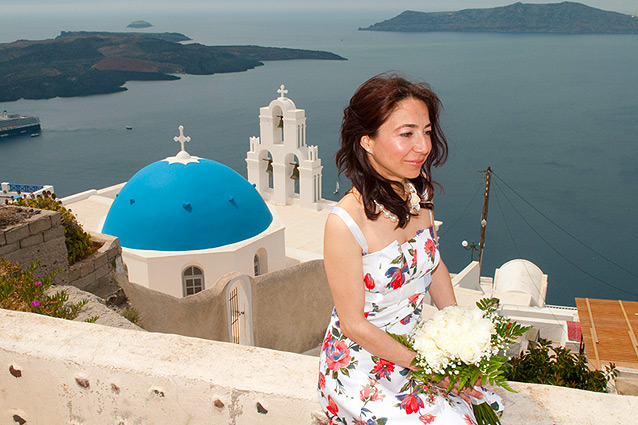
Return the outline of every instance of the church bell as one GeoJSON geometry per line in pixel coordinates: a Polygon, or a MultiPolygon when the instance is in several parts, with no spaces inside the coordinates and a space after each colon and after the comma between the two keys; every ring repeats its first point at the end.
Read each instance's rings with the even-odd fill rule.
{"type": "Polygon", "coordinates": [[[299,180],[299,168],[298,170],[299,164],[297,163],[290,163],[295,166],[294,167],[290,178],[294,180],[299,180]]]}
{"type": "Polygon", "coordinates": [[[266,173],[272,174],[273,172],[272,159],[268,158],[263,159],[268,162],[266,169],[266,173]]]}

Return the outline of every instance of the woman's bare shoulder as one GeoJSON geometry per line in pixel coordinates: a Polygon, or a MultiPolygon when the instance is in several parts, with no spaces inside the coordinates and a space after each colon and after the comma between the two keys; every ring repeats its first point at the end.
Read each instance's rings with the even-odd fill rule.
{"type": "Polygon", "coordinates": [[[344,210],[357,222],[359,221],[362,214],[364,215],[364,211],[363,206],[361,201],[361,197],[358,192],[354,189],[345,194],[344,196],[336,205],[344,210]]]}
{"type": "MultiPolygon", "coordinates": [[[[361,226],[363,220],[365,220],[365,213],[359,200],[361,196],[351,190],[347,193],[339,201],[335,206],[344,210],[354,221],[359,226],[361,226]]],[[[333,214],[329,214],[326,224],[326,233],[331,232],[341,235],[344,233],[349,233],[348,226],[340,217],[337,217],[333,214]]]]}

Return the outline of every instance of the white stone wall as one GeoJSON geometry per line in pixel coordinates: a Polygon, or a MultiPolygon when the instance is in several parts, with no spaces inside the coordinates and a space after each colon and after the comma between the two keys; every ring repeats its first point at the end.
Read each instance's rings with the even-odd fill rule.
{"type": "Polygon", "coordinates": [[[130,281],[157,291],[179,298],[183,297],[182,278],[182,272],[188,266],[198,266],[204,271],[205,289],[209,288],[222,276],[231,272],[237,272],[249,275],[254,275],[254,256],[261,248],[267,252],[267,271],[275,271],[285,268],[285,244],[284,227],[276,217],[275,220],[267,230],[256,236],[247,240],[217,248],[179,252],[148,251],[122,248],[122,258],[128,269],[128,277],[130,281]]]}
{"type": "MultiPolygon", "coordinates": [[[[14,424],[24,420],[28,425],[71,424],[125,424],[308,425],[326,424],[316,398],[318,360],[314,357],[167,334],[146,333],[62,320],[33,314],[0,310],[0,424],[14,424]]],[[[501,419],[503,425],[523,424],[550,425],[595,424],[632,424],[638,414],[638,397],[606,394],[541,385],[510,383],[518,393],[496,390],[504,399],[505,413],[501,419]]]]}
{"type": "Polygon", "coordinates": [[[70,266],[68,273],[69,284],[85,291],[102,296],[108,296],[117,289],[112,282],[112,273],[124,267],[122,262],[121,253],[121,248],[118,238],[108,235],[96,233],[91,233],[91,239],[102,244],[98,251],[92,254],[88,257],[70,266]]]}
{"type": "Polygon", "coordinates": [[[10,261],[18,262],[23,268],[27,268],[38,259],[39,265],[35,273],[39,277],[50,274],[59,269],[60,271],[53,280],[55,284],[66,284],[68,280],[68,264],[64,230],[59,213],[51,211],[34,209],[37,213],[17,224],[9,226],[0,232],[0,256],[10,261]]]}
{"type": "Polygon", "coordinates": [[[142,333],[90,324],[67,321],[33,314],[0,310],[0,424],[11,424],[17,415],[30,425],[45,424],[169,424],[173,425],[186,424],[311,424],[313,415],[319,408],[316,398],[317,359],[313,357],[166,334],[142,333]]]}

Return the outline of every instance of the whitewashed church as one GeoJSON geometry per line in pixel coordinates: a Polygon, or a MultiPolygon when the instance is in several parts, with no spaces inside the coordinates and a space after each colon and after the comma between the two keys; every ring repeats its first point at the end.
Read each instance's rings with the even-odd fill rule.
{"type": "Polygon", "coordinates": [[[281,95],[267,106],[260,108],[260,137],[250,137],[250,149],[246,158],[249,181],[254,185],[265,200],[281,205],[295,205],[316,210],[320,209],[322,194],[322,168],[317,146],[306,146],[306,125],[305,110],[296,108],[293,101],[285,96],[288,90],[282,85],[278,91],[281,95]]]}
{"type": "Polygon", "coordinates": [[[181,125],[174,139],[181,147],[177,154],[146,166],[130,178],[128,182],[109,188],[84,192],[62,200],[77,214],[85,229],[118,237],[123,249],[122,257],[127,267],[130,281],[176,297],[182,297],[199,292],[209,287],[223,275],[234,272],[255,276],[285,268],[292,260],[286,256],[285,227],[277,211],[277,206],[293,206],[314,211],[321,210],[329,202],[322,199],[321,192],[322,167],[317,146],[306,145],[306,125],[305,110],[297,108],[283,85],[278,89],[279,96],[260,110],[260,137],[250,137],[246,161],[248,180],[221,163],[192,155],[186,150],[197,151],[197,141],[191,141],[181,125]]]}

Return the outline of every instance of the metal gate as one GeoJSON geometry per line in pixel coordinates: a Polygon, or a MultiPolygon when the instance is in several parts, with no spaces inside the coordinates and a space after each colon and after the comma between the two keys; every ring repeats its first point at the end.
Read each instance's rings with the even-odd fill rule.
{"type": "Polygon", "coordinates": [[[242,275],[231,280],[226,287],[227,313],[229,341],[237,344],[248,345],[254,345],[253,329],[251,303],[251,284],[248,276],[242,275]]]}
{"type": "Polygon", "coordinates": [[[238,344],[240,343],[241,325],[241,316],[246,313],[240,310],[239,305],[239,289],[236,285],[231,291],[229,299],[231,322],[231,328],[232,342],[238,344]]]}

